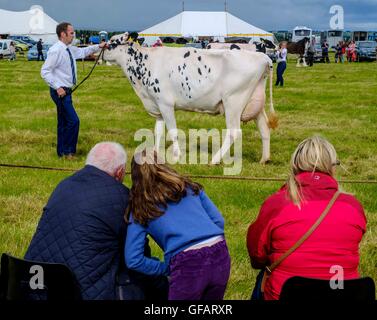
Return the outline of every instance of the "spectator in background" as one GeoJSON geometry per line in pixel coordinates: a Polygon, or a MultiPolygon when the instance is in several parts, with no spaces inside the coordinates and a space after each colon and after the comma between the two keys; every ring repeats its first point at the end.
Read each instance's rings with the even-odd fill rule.
{"type": "Polygon", "coordinates": [[[356,62],[357,56],[356,47],[355,40],[354,42],[353,39],[349,45],[349,52],[350,58],[349,62],[356,62]]]}
{"type": "Polygon", "coordinates": [[[42,61],[44,61],[43,48],[43,44],[42,39],[38,39],[40,40],[37,43],[37,53],[38,51],[37,61],[41,60],[40,59],[40,57],[42,61]]]}
{"type": "Polygon", "coordinates": [[[322,51],[322,57],[324,61],[324,62],[329,63],[330,63],[329,56],[329,46],[327,42],[327,40],[323,40],[325,41],[323,42],[321,47],[322,51]]]}
{"type": "Polygon", "coordinates": [[[266,200],[262,206],[256,221],[249,228],[247,238],[247,245],[252,267],[256,269],[262,269],[273,264],[295,244],[314,224],[325,210],[331,200],[335,200],[334,204],[318,227],[298,248],[289,255],[262,281],[263,272],[258,275],[256,288],[253,293],[254,298],[260,296],[261,287],[264,282],[264,300],[278,300],[283,285],[286,280],[295,276],[330,280],[334,275],[331,268],[335,265],[342,266],[344,274],[344,279],[352,279],[360,277],[358,270],[360,257],[359,246],[362,238],[366,231],[366,217],[362,206],[352,194],[338,193],[339,186],[335,176],[336,167],[339,163],[336,152],[332,144],[323,138],[315,136],[305,140],[299,144],[291,158],[290,173],[286,184],[277,192],[266,200]]]}
{"type": "Polygon", "coordinates": [[[339,51],[341,54],[341,48],[340,43],[338,43],[335,48],[335,63],[341,62],[340,61],[340,56],[339,51]]]}
{"type": "Polygon", "coordinates": [[[11,41],[9,47],[10,53],[10,57],[9,61],[12,61],[16,60],[16,50],[15,45],[13,41],[11,41]]]}
{"type": "Polygon", "coordinates": [[[161,39],[157,39],[157,41],[151,46],[154,47],[159,47],[163,46],[161,39]]]}
{"type": "Polygon", "coordinates": [[[345,41],[340,42],[342,43],[342,55],[341,57],[342,61],[341,61],[343,64],[344,60],[344,59],[346,55],[346,51],[347,45],[345,41]]]}
{"type": "Polygon", "coordinates": [[[312,38],[310,42],[310,45],[307,52],[308,58],[309,66],[312,67],[314,63],[314,56],[316,51],[315,49],[316,39],[315,41],[315,36],[312,36],[312,38]]]}
{"type": "Polygon", "coordinates": [[[284,41],[279,44],[279,48],[277,51],[277,64],[278,62],[277,69],[277,79],[275,85],[276,86],[280,85],[282,87],[284,84],[283,74],[284,74],[286,68],[287,54],[288,52],[286,46],[287,48],[287,43],[288,42],[284,41]]]}

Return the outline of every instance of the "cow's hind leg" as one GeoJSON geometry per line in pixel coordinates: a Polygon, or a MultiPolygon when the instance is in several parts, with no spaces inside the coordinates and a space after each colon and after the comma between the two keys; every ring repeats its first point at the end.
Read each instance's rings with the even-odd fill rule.
{"type": "Polygon", "coordinates": [[[261,164],[264,164],[270,161],[270,129],[268,125],[268,119],[264,109],[258,115],[256,120],[256,124],[259,130],[261,136],[262,144],[262,157],[260,161],[261,164]]]}
{"type": "Polygon", "coordinates": [[[223,101],[225,113],[227,132],[225,138],[221,147],[219,151],[213,156],[211,164],[219,164],[221,160],[228,151],[235,140],[241,135],[240,124],[241,115],[245,106],[248,97],[243,97],[236,96],[232,96],[223,101]]]}

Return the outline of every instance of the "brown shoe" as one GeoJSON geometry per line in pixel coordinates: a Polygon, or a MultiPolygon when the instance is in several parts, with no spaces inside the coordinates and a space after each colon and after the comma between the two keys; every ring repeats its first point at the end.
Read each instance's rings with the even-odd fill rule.
{"type": "Polygon", "coordinates": [[[77,160],[77,157],[73,154],[67,154],[69,155],[64,155],[64,159],[72,161],[73,160],[77,160]]]}

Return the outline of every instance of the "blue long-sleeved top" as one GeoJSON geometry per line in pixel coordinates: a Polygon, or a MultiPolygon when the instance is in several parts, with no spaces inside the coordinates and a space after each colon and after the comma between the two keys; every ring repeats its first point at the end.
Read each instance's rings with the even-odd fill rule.
{"type": "Polygon", "coordinates": [[[150,275],[169,275],[169,261],[175,255],[193,245],[215,236],[219,236],[224,234],[224,220],[220,212],[208,197],[204,191],[200,191],[199,195],[195,195],[191,189],[187,189],[187,196],[181,199],[180,203],[168,203],[167,207],[164,214],[156,219],[150,220],[148,224],[144,226],[134,221],[131,213],[130,224],[128,227],[125,250],[125,258],[128,268],[150,275]],[[148,234],[152,237],[164,252],[164,263],[155,258],[149,258],[144,256],[144,245],[148,234]]]}

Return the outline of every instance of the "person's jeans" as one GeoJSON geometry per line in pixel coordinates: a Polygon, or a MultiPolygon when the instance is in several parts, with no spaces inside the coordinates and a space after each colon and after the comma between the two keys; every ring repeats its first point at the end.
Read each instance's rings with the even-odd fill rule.
{"type": "Polygon", "coordinates": [[[282,87],[284,84],[284,82],[283,75],[286,68],[286,62],[284,61],[282,61],[278,63],[277,70],[277,76],[276,85],[279,85],[279,83],[282,87]]]}
{"type": "Polygon", "coordinates": [[[193,250],[184,251],[179,253],[172,258],[170,264],[170,269],[171,275],[169,287],[169,300],[222,300],[225,292],[230,273],[230,258],[227,246],[225,240],[211,246],[193,250]]]}
{"type": "Polygon", "coordinates": [[[71,94],[68,94],[62,98],[59,98],[56,90],[50,88],[50,94],[52,99],[56,105],[57,109],[57,153],[59,157],[64,155],[75,154],[78,140],[79,128],[80,121],[76,113],[72,103],[72,98],[71,94]]]}

